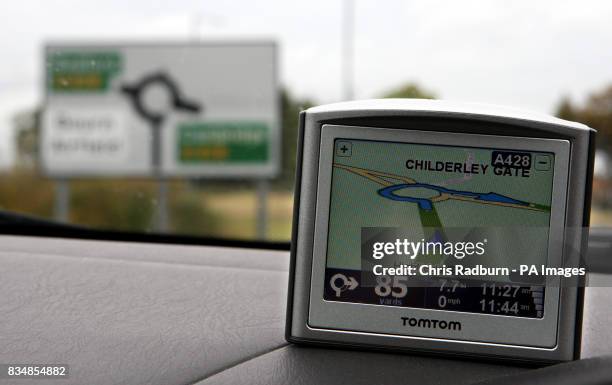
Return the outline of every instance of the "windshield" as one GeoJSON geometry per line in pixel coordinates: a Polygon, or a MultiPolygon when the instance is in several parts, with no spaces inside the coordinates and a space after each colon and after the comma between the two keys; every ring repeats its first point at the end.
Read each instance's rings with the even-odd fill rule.
{"type": "Polygon", "coordinates": [[[291,234],[294,178],[299,111],[315,105],[346,100],[384,97],[445,99],[506,105],[554,115],[583,123],[598,130],[593,197],[592,225],[612,224],[612,49],[611,1],[495,1],[377,2],[355,0],[294,2],[262,1],[207,2],[85,1],[40,2],[27,0],[0,4],[0,43],[3,59],[0,68],[0,213],[25,215],[49,221],[105,231],[162,234],[238,240],[289,241],[291,234]]]}

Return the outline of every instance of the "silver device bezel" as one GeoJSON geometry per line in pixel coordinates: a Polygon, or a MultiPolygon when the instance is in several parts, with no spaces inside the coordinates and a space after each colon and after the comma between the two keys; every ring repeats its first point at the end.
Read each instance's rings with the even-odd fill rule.
{"type": "Polygon", "coordinates": [[[399,307],[331,301],[324,300],[323,296],[326,262],[334,144],[336,139],[420,144],[514,151],[528,151],[554,153],[555,157],[548,247],[547,266],[561,266],[563,254],[563,232],[564,228],[567,176],[567,167],[569,160],[569,144],[568,140],[507,137],[477,134],[449,133],[333,125],[326,124],[322,126],[320,147],[314,244],[308,325],[312,328],[318,328],[394,335],[406,338],[438,339],[526,346],[540,348],[554,348],[557,344],[557,330],[560,289],[558,279],[546,288],[543,318],[533,318],[427,309],[399,307]],[[419,328],[406,328],[400,320],[404,316],[462,322],[462,331],[419,328]]]}

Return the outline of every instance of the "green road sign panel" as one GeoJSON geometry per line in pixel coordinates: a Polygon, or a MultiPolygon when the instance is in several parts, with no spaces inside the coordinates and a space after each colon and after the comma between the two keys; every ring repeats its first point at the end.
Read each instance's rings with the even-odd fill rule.
{"type": "Polygon", "coordinates": [[[121,56],[116,52],[70,52],[52,53],[47,58],[47,67],[48,69],[47,80],[49,90],[53,92],[103,92],[108,90],[110,79],[121,71],[121,56]]]}
{"type": "Polygon", "coordinates": [[[178,161],[182,163],[200,164],[213,163],[264,163],[268,161],[269,155],[268,142],[269,128],[266,123],[247,121],[243,122],[201,122],[180,124],[178,128],[178,161]]]}

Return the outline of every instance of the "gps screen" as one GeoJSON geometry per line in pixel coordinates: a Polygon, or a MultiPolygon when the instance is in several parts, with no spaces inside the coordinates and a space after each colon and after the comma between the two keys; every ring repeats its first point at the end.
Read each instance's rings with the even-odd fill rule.
{"type": "Polygon", "coordinates": [[[553,153],[493,148],[463,147],[336,138],[334,143],[324,293],[324,300],[367,304],[539,318],[544,314],[544,283],[517,274],[518,266],[525,263],[546,265],[547,259],[555,157],[553,153]]]}

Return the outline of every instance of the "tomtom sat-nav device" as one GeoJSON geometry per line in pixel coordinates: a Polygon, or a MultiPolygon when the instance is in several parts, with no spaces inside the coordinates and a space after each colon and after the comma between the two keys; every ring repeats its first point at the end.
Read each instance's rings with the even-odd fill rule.
{"type": "Polygon", "coordinates": [[[577,358],[579,353],[582,289],[585,273],[580,260],[585,248],[589,216],[595,131],[586,126],[543,115],[491,106],[408,99],[388,99],[340,103],[312,108],[300,113],[300,123],[286,336],[289,342],[441,353],[552,363],[577,358]]]}

